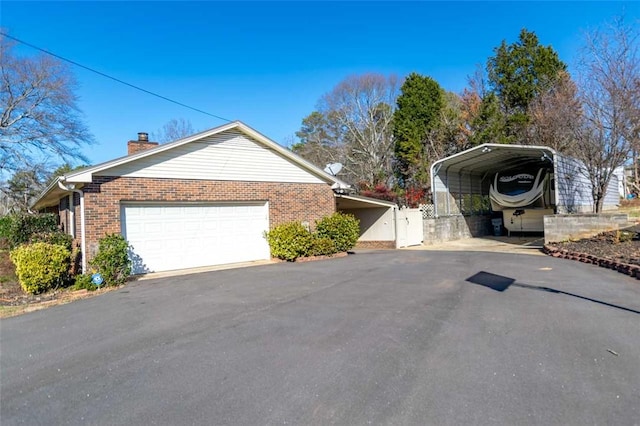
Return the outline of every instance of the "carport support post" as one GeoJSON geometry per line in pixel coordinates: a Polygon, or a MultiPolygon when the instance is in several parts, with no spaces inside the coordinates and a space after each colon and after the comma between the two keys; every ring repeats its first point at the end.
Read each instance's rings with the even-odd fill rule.
{"type": "Polygon", "coordinates": [[[446,215],[450,215],[451,213],[450,203],[451,193],[449,187],[449,181],[448,176],[449,178],[449,174],[448,167],[445,171],[446,181],[446,185],[445,185],[447,189],[446,196],[446,202],[445,207],[446,211],[446,215]]]}
{"type": "Polygon", "coordinates": [[[463,212],[463,203],[462,184],[462,172],[461,169],[458,173],[458,177],[459,189],[458,196],[459,198],[458,205],[459,212],[462,216],[463,212]]]}
{"type": "Polygon", "coordinates": [[[469,193],[470,213],[472,215],[474,215],[473,196],[473,181],[472,176],[470,171],[469,176],[469,193]]]}

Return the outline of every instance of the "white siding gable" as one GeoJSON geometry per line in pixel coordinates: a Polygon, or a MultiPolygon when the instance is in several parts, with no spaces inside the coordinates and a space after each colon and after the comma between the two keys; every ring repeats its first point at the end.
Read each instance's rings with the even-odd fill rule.
{"type": "Polygon", "coordinates": [[[325,183],[321,179],[281,156],[276,152],[238,131],[230,130],[152,155],[95,173],[98,176],[113,176],[159,178],[235,181],[279,182],[298,183],[325,183]]]}

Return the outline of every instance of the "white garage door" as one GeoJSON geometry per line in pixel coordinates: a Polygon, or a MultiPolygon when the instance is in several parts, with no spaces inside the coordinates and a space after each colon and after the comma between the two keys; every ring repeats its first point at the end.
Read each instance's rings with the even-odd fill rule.
{"type": "Polygon", "coordinates": [[[123,234],[133,248],[131,255],[134,273],[154,272],[265,259],[269,258],[269,248],[263,234],[268,228],[268,205],[264,203],[257,205],[127,205],[122,207],[122,222],[123,234]]]}

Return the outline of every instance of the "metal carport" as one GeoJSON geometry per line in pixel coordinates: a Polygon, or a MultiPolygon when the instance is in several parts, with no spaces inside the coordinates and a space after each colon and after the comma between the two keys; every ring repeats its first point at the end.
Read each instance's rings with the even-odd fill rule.
{"type": "MultiPolygon", "coordinates": [[[[558,153],[550,147],[521,145],[495,144],[484,144],[437,161],[431,166],[432,189],[435,216],[470,215],[482,215],[490,213],[489,190],[492,178],[496,172],[527,167],[546,168],[553,172],[553,178],[549,186],[549,200],[558,214],[575,213],[590,213],[594,210],[588,173],[583,163],[576,159],[558,153]]],[[[603,205],[603,210],[615,210],[619,202],[617,177],[614,175],[608,185],[603,205]]]]}
{"type": "MultiPolygon", "coordinates": [[[[492,177],[499,171],[524,167],[548,168],[555,170],[558,156],[554,150],[548,147],[498,144],[484,144],[437,161],[431,166],[432,190],[435,216],[468,215],[482,215],[490,213],[489,193],[492,177]]],[[[557,180],[555,179],[554,186],[556,197],[558,193],[557,180]]]]}

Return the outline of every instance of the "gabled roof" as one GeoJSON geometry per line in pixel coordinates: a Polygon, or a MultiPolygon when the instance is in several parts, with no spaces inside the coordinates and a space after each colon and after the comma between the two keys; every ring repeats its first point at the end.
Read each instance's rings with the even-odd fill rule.
{"type": "Polygon", "coordinates": [[[316,166],[273,141],[240,121],[236,121],[217,127],[168,143],[149,149],[66,174],[61,176],[45,189],[32,204],[33,208],[38,209],[49,205],[56,204],[60,197],[67,192],[60,188],[59,182],[65,185],[72,184],[79,188],[85,184],[92,182],[94,175],[109,169],[185,145],[226,131],[233,130],[239,131],[303,169],[334,187],[347,188],[348,184],[332,175],[325,172],[316,166]]]}

